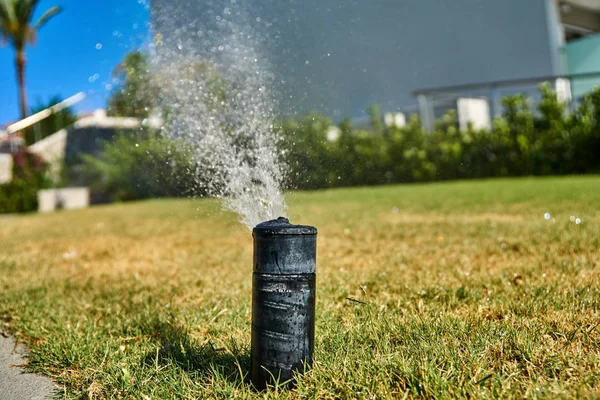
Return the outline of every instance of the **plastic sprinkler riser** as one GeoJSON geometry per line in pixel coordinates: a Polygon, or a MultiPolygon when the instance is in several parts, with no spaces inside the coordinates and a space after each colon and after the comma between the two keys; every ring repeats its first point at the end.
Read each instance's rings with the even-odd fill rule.
{"type": "Polygon", "coordinates": [[[313,361],[315,322],[316,254],[316,228],[309,226],[292,225],[286,218],[280,217],[279,219],[265,222],[258,225],[253,229],[254,247],[251,358],[251,381],[258,390],[262,390],[269,384],[281,383],[293,384],[294,373],[302,373],[306,367],[310,367],[313,361]]]}

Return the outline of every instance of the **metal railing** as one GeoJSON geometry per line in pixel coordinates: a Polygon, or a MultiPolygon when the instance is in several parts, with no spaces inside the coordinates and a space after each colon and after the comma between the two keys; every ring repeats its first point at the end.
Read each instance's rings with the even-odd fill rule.
{"type": "Polygon", "coordinates": [[[503,111],[502,102],[503,97],[520,94],[526,95],[531,101],[534,109],[541,98],[539,87],[542,83],[550,83],[560,100],[566,103],[569,109],[574,110],[585,93],[580,90],[573,90],[582,86],[584,82],[586,87],[600,86],[600,71],[596,72],[567,75],[548,76],[474,83],[443,87],[419,89],[412,93],[417,99],[419,107],[419,112],[424,128],[429,131],[433,130],[434,122],[450,110],[458,110],[458,99],[477,99],[487,102],[490,120],[501,115],[503,111]]]}

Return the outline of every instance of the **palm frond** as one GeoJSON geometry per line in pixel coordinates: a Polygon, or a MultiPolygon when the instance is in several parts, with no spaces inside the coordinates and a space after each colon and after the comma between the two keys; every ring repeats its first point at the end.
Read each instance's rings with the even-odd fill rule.
{"type": "Polygon", "coordinates": [[[5,15],[7,19],[12,19],[14,18],[14,14],[15,4],[13,0],[0,0],[0,14],[1,14],[5,15]]]}
{"type": "Polygon", "coordinates": [[[2,39],[0,45],[4,45],[12,36],[11,32],[13,31],[14,27],[14,2],[11,0],[0,0],[0,39],[2,39]]]}
{"type": "Polygon", "coordinates": [[[56,15],[62,11],[62,7],[58,6],[54,6],[47,10],[38,20],[34,25],[35,29],[40,29],[43,25],[47,23],[49,19],[56,15]]]}
{"type": "Polygon", "coordinates": [[[16,19],[21,26],[29,25],[30,22],[36,7],[39,0],[17,0],[13,1],[16,19]]]}
{"type": "Polygon", "coordinates": [[[4,32],[8,32],[10,26],[14,20],[14,6],[11,0],[0,0],[0,29],[4,32]]]}

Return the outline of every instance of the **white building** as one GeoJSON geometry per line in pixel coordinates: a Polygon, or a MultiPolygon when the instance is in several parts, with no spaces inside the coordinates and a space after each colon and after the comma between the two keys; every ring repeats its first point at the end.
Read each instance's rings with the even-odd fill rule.
{"type": "MultiPolygon", "coordinates": [[[[542,79],[599,71],[600,49],[600,0],[305,0],[253,0],[233,2],[226,0],[201,1],[193,0],[152,0],[152,13],[155,31],[161,34],[163,46],[211,57],[210,45],[219,34],[219,21],[239,19],[240,23],[259,45],[261,54],[269,58],[283,114],[296,115],[315,110],[337,117],[360,118],[371,104],[378,103],[385,112],[414,112],[418,110],[415,92],[430,89],[533,79],[535,87],[542,79]],[[181,40],[187,38],[186,46],[181,46],[181,40]]],[[[575,95],[584,91],[594,82],[581,80],[572,84],[575,95]]],[[[454,108],[458,97],[477,98],[481,96],[468,93],[455,93],[454,108]]],[[[497,111],[491,101],[489,107],[492,115],[497,111]]]]}

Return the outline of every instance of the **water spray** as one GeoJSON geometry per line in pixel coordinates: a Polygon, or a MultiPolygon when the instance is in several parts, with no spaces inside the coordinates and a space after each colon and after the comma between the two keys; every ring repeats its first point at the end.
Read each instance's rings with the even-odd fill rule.
{"type": "Polygon", "coordinates": [[[275,382],[293,384],[294,374],[302,372],[312,365],[314,348],[315,315],[316,255],[316,241],[317,229],[311,226],[291,225],[288,219],[281,217],[276,220],[268,221],[258,225],[253,229],[254,247],[251,357],[251,379],[254,386],[260,390],[275,382]]]}

